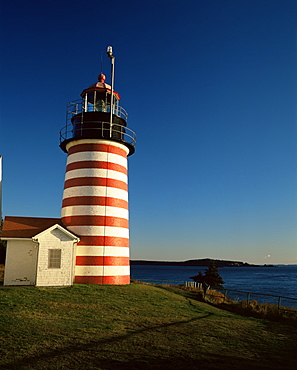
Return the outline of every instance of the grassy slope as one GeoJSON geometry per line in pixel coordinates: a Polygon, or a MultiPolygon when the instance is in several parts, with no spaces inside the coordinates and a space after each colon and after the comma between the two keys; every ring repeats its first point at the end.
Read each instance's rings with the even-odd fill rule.
{"type": "Polygon", "coordinates": [[[191,299],[183,293],[149,285],[133,284],[127,286],[104,286],[76,285],[71,288],[61,289],[46,289],[29,287],[9,288],[0,288],[0,369],[157,369],[199,369],[237,369],[241,368],[266,369],[294,369],[295,362],[297,335],[296,328],[246,317],[239,316],[191,299]]]}

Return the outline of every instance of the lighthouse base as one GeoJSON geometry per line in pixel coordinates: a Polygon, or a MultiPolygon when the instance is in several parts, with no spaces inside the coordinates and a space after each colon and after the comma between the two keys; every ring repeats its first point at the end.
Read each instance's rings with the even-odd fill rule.
{"type": "Polygon", "coordinates": [[[130,284],[130,276],[76,276],[74,282],[74,283],[81,284],[89,284],[108,285],[126,285],[130,284]]]}

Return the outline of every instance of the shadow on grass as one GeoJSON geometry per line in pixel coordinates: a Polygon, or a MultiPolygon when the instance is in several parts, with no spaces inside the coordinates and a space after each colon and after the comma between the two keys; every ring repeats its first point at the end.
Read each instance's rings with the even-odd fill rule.
{"type": "MultiPolygon", "coordinates": [[[[153,326],[110,338],[90,341],[88,343],[69,345],[62,348],[46,350],[38,355],[25,358],[3,364],[0,368],[10,370],[53,369],[86,369],[107,370],[162,369],[174,370],[181,369],[243,369],[283,369],[283,363],[271,362],[266,359],[256,357],[252,358],[243,358],[239,352],[237,356],[232,356],[227,353],[218,354],[214,354],[202,347],[193,347],[192,352],[187,348],[184,355],[182,349],[177,353],[172,350],[154,350],[155,346],[153,342],[149,349],[145,348],[142,342],[138,343],[137,335],[152,331],[156,331],[156,337],[159,333],[159,330],[170,327],[176,327],[186,324],[205,319],[213,315],[211,312],[207,314],[187,320],[178,321],[171,323],[153,326]],[[130,343],[124,343],[128,339],[132,339],[130,343]]],[[[295,369],[295,362],[291,364],[289,359],[286,365],[285,369],[295,369]]]]}
{"type": "MultiPolygon", "coordinates": [[[[263,356],[266,358],[261,358],[258,354],[252,355],[248,358],[243,354],[239,353],[234,356],[227,353],[211,353],[212,349],[207,350],[202,346],[193,346],[192,351],[186,348],[183,355],[182,347],[178,352],[173,349],[167,348],[159,350],[154,342],[149,343],[148,350],[144,345],[144,341],[138,340],[137,335],[152,332],[157,336],[160,334],[160,330],[172,327],[177,327],[211,317],[215,314],[210,312],[209,313],[192,318],[188,320],[182,320],[171,323],[157,325],[136,330],[132,330],[122,335],[80,343],[68,344],[63,347],[55,347],[54,341],[47,344],[50,348],[44,349],[41,348],[39,354],[33,355],[10,361],[2,362],[0,368],[9,370],[54,369],[92,369],[101,370],[168,369],[172,370],[179,369],[263,369],[296,369],[295,361],[288,356],[285,366],[283,361],[274,359],[269,360],[269,356],[263,356]]],[[[192,304],[193,295],[185,292],[184,297],[192,304]]]]}
{"type": "Polygon", "coordinates": [[[152,367],[152,363],[160,363],[160,367],[166,368],[166,362],[171,369],[178,368],[174,366],[183,359],[174,359],[174,356],[167,359],[157,358],[153,356],[146,355],[143,357],[136,353],[128,353],[125,350],[125,356],[129,358],[126,360],[120,359],[115,361],[114,357],[120,357],[118,352],[111,355],[112,359],[103,357],[110,357],[110,353],[115,352],[111,346],[118,344],[134,336],[151,331],[156,331],[157,336],[160,329],[171,327],[175,327],[207,318],[214,314],[208,312],[208,314],[187,320],[183,320],[172,323],[164,324],[133,331],[123,335],[119,335],[111,338],[103,339],[97,341],[93,340],[83,344],[75,344],[62,348],[46,350],[39,355],[29,357],[25,357],[16,361],[8,361],[0,366],[1,369],[36,369],[40,368],[44,369],[81,368],[81,366],[85,369],[128,369],[159,368],[155,366],[152,367]],[[67,358],[68,365],[63,366],[62,361],[60,364],[60,358],[67,358]],[[82,359],[86,357],[88,362],[83,366],[82,359]],[[70,366],[69,362],[78,361],[77,366],[72,363],[70,366]],[[97,352],[100,356],[95,356],[97,352]],[[103,352],[107,352],[106,356],[103,352]]]}

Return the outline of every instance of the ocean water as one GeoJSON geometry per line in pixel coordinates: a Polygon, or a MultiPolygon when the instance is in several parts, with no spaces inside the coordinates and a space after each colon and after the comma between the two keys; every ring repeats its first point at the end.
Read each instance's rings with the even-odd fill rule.
{"type": "MultiPolygon", "coordinates": [[[[274,267],[223,267],[218,269],[221,276],[225,282],[224,289],[238,290],[247,292],[258,293],[259,295],[255,294],[251,294],[249,298],[254,299],[261,303],[267,302],[270,303],[278,303],[278,299],[274,297],[265,297],[260,294],[269,294],[282,297],[297,298],[297,265],[278,265],[274,267]]],[[[189,278],[198,274],[199,271],[204,272],[207,267],[177,266],[167,266],[131,265],[131,277],[137,280],[158,283],[167,282],[174,285],[180,284],[186,281],[194,281],[189,278]]],[[[297,308],[297,301],[281,298],[281,305],[297,308]]],[[[229,292],[228,294],[231,298],[241,300],[247,299],[247,294],[241,293],[229,292]]]]}

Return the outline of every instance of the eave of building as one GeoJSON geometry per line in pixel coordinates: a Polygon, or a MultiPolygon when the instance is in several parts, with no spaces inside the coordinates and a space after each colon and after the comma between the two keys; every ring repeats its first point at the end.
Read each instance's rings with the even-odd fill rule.
{"type": "Polygon", "coordinates": [[[74,234],[70,232],[70,231],[63,227],[58,224],[56,224],[46,229],[32,237],[32,239],[34,242],[38,242],[38,239],[44,234],[52,231],[53,230],[57,229],[59,230],[70,238],[78,242],[80,241],[80,238],[74,234]]]}
{"type": "Polygon", "coordinates": [[[20,240],[25,241],[23,240],[28,240],[32,241],[33,238],[29,238],[27,237],[23,238],[19,237],[0,237],[0,240],[8,241],[11,240],[20,240]]]}

